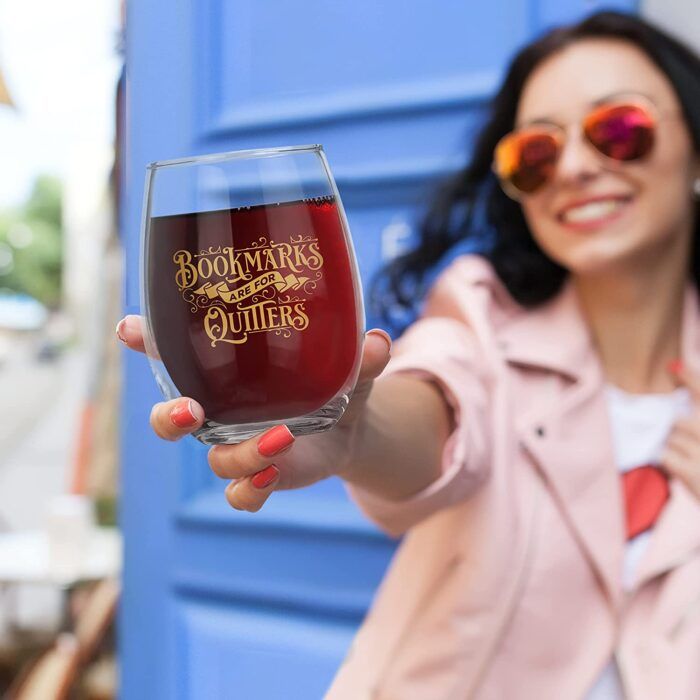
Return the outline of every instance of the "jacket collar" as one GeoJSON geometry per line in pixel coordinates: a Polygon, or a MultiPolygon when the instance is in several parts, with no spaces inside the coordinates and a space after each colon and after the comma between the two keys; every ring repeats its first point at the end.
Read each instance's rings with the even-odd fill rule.
{"type": "Polygon", "coordinates": [[[501,329],[499,337],[505,359],[510,363],[536,367],[557,372],[573,380],[579,379],[583,368],[590,356],[592,348],[592,342],[573,284],[568,279],[558,294],[546,303],[518,315],[501,329]]]}
{"type": "MultiPolygon", "coordinates": [[[[621,576],[624,547],[624,517],[621,485],[614,460],[612,438],[603,388],[605,379],[573,286],[568,280],[558,295],[546,304],[515,316],[499,330],[498,339],[506,362],[557,373],[566,379],[564,388],[555,401],[533,398],[531,407],[520,412],[518,423],[522,443],[531,453],[614,607],[621,605],[621,576]]],[[[665,572],[700,548],[700,502],[680,483],[673,481],[670,500],[657,524],[637,577],[638,583],[665,572]]],[[[700,369],[700,314],[696,289],[690,282],[685,291],[681,338],[682,358],[688,367],[700,369]]]]}
{"type": "MultiPolygon", "coordinates": [[[[568,279],[561,290],[553,299],[537,307],[519,313],[501,328],[498,336],[503,355],[508,362],[557,372],[573,380],[579,380],[593,351],[593,343],[573,285],[568,279]]],[[[685,288],[682,320],[681,355],[684,362],[690,367],[700,372],[700,302],[695,285],[689,282],[685,288]]]]}

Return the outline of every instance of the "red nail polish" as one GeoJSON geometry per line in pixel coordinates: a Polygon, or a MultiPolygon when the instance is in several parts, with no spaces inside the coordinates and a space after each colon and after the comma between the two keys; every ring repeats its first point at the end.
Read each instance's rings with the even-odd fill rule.
{"type": "Polygon", "coordinates": [[[682,372],[684,368],[683,363],[681,359],[675,359],[670,361],[667,365],[667,369],[670,373],[674,374],[678,374],[682,372]]]}
{"type": "Polygon", "coordinates": [[[296,439],[285,425],[279,425],[267,432],[258,440],[257,447],[260,454],[267,457],[275,455],[292,444],[296,439]]]}
{"type": "Polygon", "coordinates": [[[186,401],[176,406],[170,413],[170,420],[177,428],[185,428],[193,426],[197,422],[197,418],[194,413],[191,401],[186,401]]]}
{"type": "Polygon", "coordinates": [[[254,475],[251,479],[252,484],[259,489],[263,489],[269,486],[279,475],[279,469],[274,464],[267,467],[254,475]]]}

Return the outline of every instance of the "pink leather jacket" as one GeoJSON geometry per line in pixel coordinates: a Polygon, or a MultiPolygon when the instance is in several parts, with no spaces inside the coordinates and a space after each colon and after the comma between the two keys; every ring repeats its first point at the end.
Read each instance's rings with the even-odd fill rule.
{"type": "MultiPolygon", "coordinates": [[[[393,537],[406,533],[367,615],[324,700],[574,700],[582,698],[614,653],[630,700],[698,700],[700,696],[700,504],[679,481],[672,482],[670,499],[656,526],[632,593],[624,594],[621,582],[624,541],[622,492],[613,454],[601,368],[570,283],[548,304],[527,311],[514,302],[485,259],[465,254],[448,267],[434,284],[421,317],[395,344],[392,358],[383,375],[404,371],[437,382],[455,411],[457,426],[444,448],[441,478],[407,500],[389,501],[347,484],[349,494],[368,517],[393,537]]],[[[700,320],[696,290],[689,283],[684,306],[682,353],[686,365],[700,368],[700,320]]]]}

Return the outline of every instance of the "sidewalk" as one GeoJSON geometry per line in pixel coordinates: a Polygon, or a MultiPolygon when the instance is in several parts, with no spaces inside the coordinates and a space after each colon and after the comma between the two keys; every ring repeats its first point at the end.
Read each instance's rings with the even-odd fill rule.
{"type": "MultiPolygon", "coordinates": [[[[0,526],[18,530],[42,528],[48,503],[52,497],[66,491],[75,448],[79,413],[84,395],[85,365],[81,352],[73,349],[53,362],[37,363],[28,347],[19,346],[0,371],[0,507],[0,526]]],[[[57,592],[44,587],[25,586],[18,589],[14,619],[31,628],[50,626],[57,622],[59,599],[57,592]]],[[[0,638],[4,626],[0,619],[0,638]]]]}
{"type": "Polygon", "coordinates": [[[79,351],[73,350],[53,362],[41,363],[35,362],[25,347],[0,370],[0,428],[0,518],[14,529],[42,527],[46,505],[51,497],[65,490],[74,453],[78,418],[85,384],[82,357],[79,351]]]}

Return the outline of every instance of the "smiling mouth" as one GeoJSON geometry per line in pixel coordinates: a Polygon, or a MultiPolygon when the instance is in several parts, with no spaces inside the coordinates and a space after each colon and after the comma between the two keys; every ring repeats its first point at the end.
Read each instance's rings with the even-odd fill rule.
{"type": "Polygon", "coordinates": [[[587,202],[577,206],[569,207],[557,214],[557,220],[565,225],[582,226],[597,224],[602,223],[617,217],[621,212],[632,200],[633,196],[616,196],[587,202]]]}

